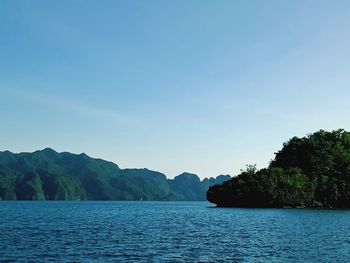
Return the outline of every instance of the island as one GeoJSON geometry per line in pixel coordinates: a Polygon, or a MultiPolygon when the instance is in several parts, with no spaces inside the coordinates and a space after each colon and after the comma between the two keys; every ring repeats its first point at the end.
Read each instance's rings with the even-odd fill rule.
{"type": "Polygon", "coordinates": [[[170,180],[162,173],[146,169],[122,169],[115,163],[91,157],[84,153],[76,154],[65,152],[60,153],[50,148],[33,152],[13,153],[9,151],[0,152],[0,200],[98,200],[163,201],[205,201],[206,193],[210,185],[219,184],[231,178],[229,175],[221,175],[201,180],[196,174],[188,173],[183,173],[170,180]]]}
{"type": "Polygon", "coordinates": [[[268,167],[263,169],[257,170],[255,165],[247,165],[246,169],[242,170],[240,174],[225,182],[219,185],[214,185],[209,188],[206,195],[208,201],[213,203],[220,207],[309,207],[332,208],[350,208],[350,133],[342,129],[329,132],[322,130],[306,136],[302,138],[294,137],[284,144],[282,149],[275,154],[275,158],[271,161],[268,167]]]}

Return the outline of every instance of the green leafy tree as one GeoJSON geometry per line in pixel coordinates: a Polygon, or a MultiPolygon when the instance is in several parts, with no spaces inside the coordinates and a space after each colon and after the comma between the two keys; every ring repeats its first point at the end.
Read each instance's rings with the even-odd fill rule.
{"type": "Polygon", "coordinates": [[[255,166],[249,166],[236,177],[221,185],[209,188],[207,195],[208,200],[219,205],[226,206],[243,206],[266,207],[274,206],[278,207],[285,206],[303,206],[342,207],[350,207],[350,133],[341,129],[335,131],[329,132],[322,130],[302,138],[294,137],[284,144],[282,149],[276,153],[275,159],[271,162],[268,168],[257,171],[255,166]]]}

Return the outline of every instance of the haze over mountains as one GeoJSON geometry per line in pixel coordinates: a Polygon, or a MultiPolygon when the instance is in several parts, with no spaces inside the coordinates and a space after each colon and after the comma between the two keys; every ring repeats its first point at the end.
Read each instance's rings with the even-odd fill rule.
{"type": "Polygon", "coordinates": [[[20,153],[16,154],[8,151],[0,152],[0,200],[179,200],[194,201],[205,200],[206,191],[210,186],[222,183],[232,177],[228,175],[222,175],[201,180],[196,174],[184,173],[168,180],[164,174],[147,169],[121,169],[114,163],[100,159],[92,158],[85,154],[74,154],[67,152],[59,153],[50,148],[31,153],[20,153]]]}

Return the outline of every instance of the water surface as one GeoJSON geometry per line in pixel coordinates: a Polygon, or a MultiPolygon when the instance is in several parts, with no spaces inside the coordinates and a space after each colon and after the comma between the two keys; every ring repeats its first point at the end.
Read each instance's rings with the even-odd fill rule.
{"type": "Polygon", "coordinates": [[[48,202],[16,202],[1,201],[0,206],[0,262],[225,262],[350,262],[350,211],[346,210],[284,209],[259,209],[215,208],[207,202],[48,202]]]}

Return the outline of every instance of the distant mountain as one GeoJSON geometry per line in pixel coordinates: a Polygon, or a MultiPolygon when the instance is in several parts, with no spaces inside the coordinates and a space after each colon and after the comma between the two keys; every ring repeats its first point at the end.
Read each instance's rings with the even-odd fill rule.
{"type": "Polygon", "coordinates": [[[117,164],[100,159],[92,158],[85,154],[59,153],[49,148],[31,153],[21,153],[15,154],[8,151],[0,152],[0,200],[205,200],[205,194],[209,187],[230,179],[230,176],[219,176],[201,181],[196,174],[185,173],[168,180],[164,174],[146,169],[120,169],[117,164]]]}
{"type": "Polygon", "coordinates": [[[177,176],[172,180],[168,180],[168,183],[171,189],[176,195],[176,200],[181,200],[196,201],[205,200],[206,191],[207,191],[209,187],[218,184],[220,184],[225,181],[232,178],[228,175],[221,175],[215,178],[211,177],[212,178],[205,178],[202,182],[197,175],[189,173],[182,173],[181,175],[177,176]]]}

